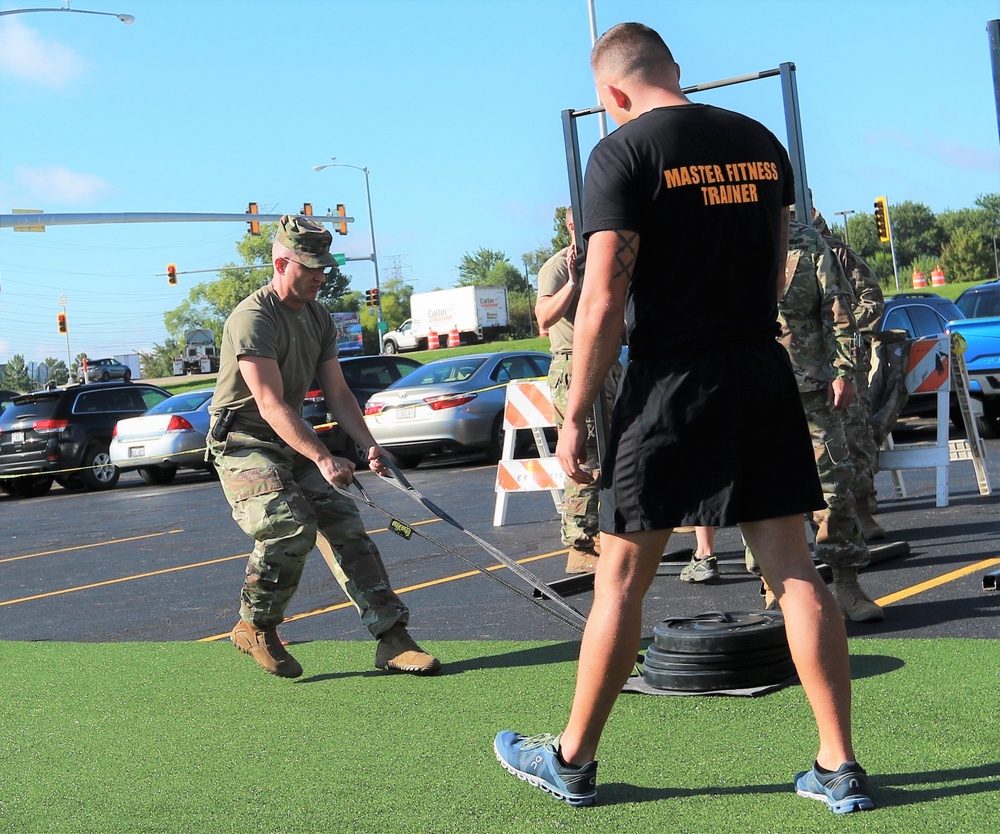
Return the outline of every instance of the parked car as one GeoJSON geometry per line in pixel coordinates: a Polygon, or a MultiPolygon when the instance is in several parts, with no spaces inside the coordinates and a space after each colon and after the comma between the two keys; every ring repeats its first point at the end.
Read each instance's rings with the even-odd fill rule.
{"type": "MultiPolygon", "coordinates": [[[[905,330],[913,339],[955,332],[961,334],[966,342],[965,360],[970,379],[969,391],[980,434],[985,437],[997,437],[1000,429],[1000,319],[968,319],[954,302],[930,292],[906,292],[887,299],[879,330],[905,330]]],[[[936,412],[936,393],[910,394],[900,416],[934,416],[936,412]]],[[[961,420],[956,397],[953,391],[950,409],[955,422],[961,420]]]]}
{"type": "MultiPolygon", "coordinates": [[[[339,362],[347,384],[362,410],[369,398],[385,389],[423,364],[412,358],[395,355],[379,355],[375,356],[347,356],[340,358],[339,362]]],[[[323,442],[332,453],[347,458],[359,466],[366,466],[368,450],[360,447],[335,423],[328,409],[318,380],[314,379],[303,405],[303,418],[312,425],[323,442]]]]}
{"type": "Polygon", "coordinates": [[[89,490],[111,489],[118,481],[121,472],[110,462],[109,449],[115,424],[121,419],[140,415],[171,395],[166,391],[153,385],[116,382],[76,385],[19,395],[0,417],[0,475],[15,475],[20,477],[0,479],[0,489],[7,493],[29,497],[43,495],[49,491],[54,480],[68,488],[82,486],[89,490]]]}
{"type": "Polygon", "coordinates": [[[131,371],[129,367],[112,358],[103,358],[101,359],[87,360],[87,368],[86,379],[84,378],[82,362],[77,378],[80,383],[102,381],[121,380],[128,383],[131,378],[131,371]]]}
{"type": "Polygon", "coordinates": [[[494,353],[457,356],[427,363],[370,399],[365,408],[365,419],[376,441],[396,457],[401,466],[416,467],[426,454],[474,451],[485,451],[492,460],[499,460],[503,439],[502,418],[506,395],[505,384],[513,380],[546,377],[551,360],[550,354],[527,351],[508,351],[494,353]]]}
{"type": "Polygon", "coordinates": [[[205,461],[204,455],[210,420],[208,410],[214,390],[210,388],[187,391],[170,397],[156,404],[141,416],[118,420],[109,449],[110,460],[121,472],[137,470],[145,482],[152,485],[166,484],[173,481],[179,468],[202,470],[215,474],[214,465],[205,461]]]}
{"type": "Polygon", "coordinates": [[[966,289],[955,301],[956,306],[961,310],[965,317],[971,319],[1000,316],[1000,279],[966,289]]]}
{"type": "Polygon", "coordinates": [[[2,414],[4,410],[12,404],[15,397],[19,396],[21,395],[17,392],[5,389],[0,391],[0,414],[2,414]]]}

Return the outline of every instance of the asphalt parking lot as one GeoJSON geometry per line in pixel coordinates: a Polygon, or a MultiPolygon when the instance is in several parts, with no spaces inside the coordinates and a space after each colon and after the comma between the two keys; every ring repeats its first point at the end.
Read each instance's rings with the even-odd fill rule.
{"type": "MultiPolygon", "coordinates": [[[[101,493],[67,492],[59,488],[39,499],[0,498],[7,534],[0,542],[0,638],[8,640],[141,641],[217,639],[225,636],[235,620],[248,542],[233,522],[217,482],[193,471],[164,486],[147,486],[134,473],[124,476],[116,489],[101,493]]],[[[980,494],[971,462],[959,461],[950,466],[949,505],[936,508],[932,470],[909,471],[903,475],[908,497],[898,496],[889,473],[879,473],[880,519],[890,536],[875,549],[903,554],[877,562],[863,575],[863,584],[887,611],[884,623],[848,624],[851,636],[1000,638],[1000,593],[984,590],[985,578],[999,567],[997,496],[980,494]]],[[[383,553],[392,581],[412,610],[412,631],[421,640],[490,639],[573,640],[578,633],[534,603],[486,578],[470,562],[500,574],[530,597],[530,590],[472,540],[369,472],[359,477],[374,502],[433,539],[402,539],[388,530],[388,516],[363,507],[365,523],[383,553]]],[[[507,525],[492,527],[495,467],[474,459],[433,461],[405,474],[417,489],[467,527],[547,582],[564,580],[565,550],[558,541],[558,516],[547,492],[512,495],[507,525]]],[[[679,582],[676,575],[694,536],[675,534],[668,547],[663,569],[647,597],[644,618],[648,632],[667,616],[690,616],[709,610],[746,610],[760,607],[759,582],[744,570],[738,530],[719,529],[716,548],[724,569],[721,582],[694,586],[679,582]]],[[[291,640],[369,639],[319,554],[313,553],[281,634],[291,640]]],[[[986,464],[994,490],[1000,486],[1000,441],[988,441],[986,464]]],[[[586,615],[592,595],[587,591],[566,596],[570,604],[586,615]]],[[[929,439],[919,425],[911,440],[929,439]]]]}

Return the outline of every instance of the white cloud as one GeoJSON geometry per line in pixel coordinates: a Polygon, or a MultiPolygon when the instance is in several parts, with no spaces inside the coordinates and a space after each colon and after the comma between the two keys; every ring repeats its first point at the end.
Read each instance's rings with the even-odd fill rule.
{"type": "Polygon", "coordinates": [[[85,70],[87,64],[77,53],[53,40],[44,39],[35,31],[17,20],[9,19],[0,26],[0,75],[9,76],[56,89],[64,88],[85,70]]]}
{"type": "Polygon", "coordinates": [[[93,175],[74,172],[61,166],[41,167],[15,166],[14,175],[23,192],[20,197],[36,201],[75,204],[88,203],[111,191],[111,186],[103,180],[93,175]]]}

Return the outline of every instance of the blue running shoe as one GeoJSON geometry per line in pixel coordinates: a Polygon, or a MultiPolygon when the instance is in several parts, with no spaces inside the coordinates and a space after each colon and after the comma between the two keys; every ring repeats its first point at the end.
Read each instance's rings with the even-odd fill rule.
{"type": "Polygon", "coordinates": [[[592,761],[580,767],[575,767],[562,763],[557,754],[561,735],[544,734],[528,737],[513,731],[503,731],[497,734],[494,743],[496,758],[507,771],[534,786],[573,806],[583,806],[593,804],[596,798],[596,784],[597,762],[592,761]]]}
{"type": "Polygon", "coordinates": [[[834,813],[843,814],[874,809],[875,805],[870,797],[866,772],[856,761],[845,762],[836,772],[818,773],[815,764],[811,770],[797,774],[794,781],[797,795],[825,802],[834,813]]]}

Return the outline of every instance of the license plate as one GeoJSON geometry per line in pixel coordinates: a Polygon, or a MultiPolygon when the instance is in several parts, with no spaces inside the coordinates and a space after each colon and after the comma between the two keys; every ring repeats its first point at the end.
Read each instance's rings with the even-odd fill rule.
{"type": "Polygon", "coordinates": [[[129,458],[139,458],[145,456],[145,450],[143,445],[138,447],[129,447],[129,458]]]}
{"type": "Polygon", "coordinates": [[[22,431],[11,432],[11,442],[15,444],[19,444],[24,442],[25,437],[25,433],[22,431]]]}
{"type": "Polygon", "coordinates": [[[396,419],[399,420],[413,419],[415,416],[415,406],[408,406],[396,409],[396,419]]]}

